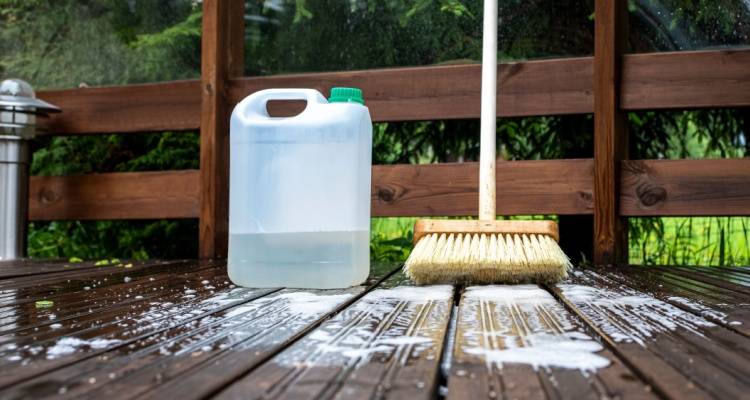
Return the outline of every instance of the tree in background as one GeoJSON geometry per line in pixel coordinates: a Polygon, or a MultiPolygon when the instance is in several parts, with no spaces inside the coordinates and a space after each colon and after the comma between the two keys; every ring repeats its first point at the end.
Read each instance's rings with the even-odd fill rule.
{"type": "MultiPolygon", "coordinates": [[[[0,0],[0,75],[24,78],[40,89],[148,82],[199,77],[200,65],[201,1],[189,0],[0,0]]],[[[253,75],[479,62],[481,50],[482,0],[246,0],[246,74],[253,75]]],[[[198,136],[194,133],[167,132],[158,134],[47,138],[40,140],[32,168],[34,174],[51,175],[97,172],[198,168],[198,136]]],[[[34,223],[30,236],[30,254],[40,256],[194,257],[196,253],[197,222],[193,221],[119,221],[73,222],[34,223]]],[[[750,17],[747,4],[741,0],[630,0],[630,48],[638,52],[688,49],[749,44],[750,17]]],[[[748,111],[741,110],[704,110],[677,112],[644,112],[631,114],[632,158],[737,157],[747,156],[748,111]]],[[[505,0],[500,3],[499,57],[505,60],[589,55],[593,53],[593,0],[505,0]]],[[[374,133],[374,162],[384,164],[475,160],[478,154],[478,120],[447,120],[377,124],[374,133]]],[[[499,153],[510,159],[592,157],[593,128],[590,115],[500,119],[498,123],[499,153]]],[[[676,246],[664,245],[667,232],[663,218],[634,219],[631,225],[631,254],[638,254],[644,262],[660,262],[676,246]]],[[[402,235],[396,247],[409,245],[402,235]]],[[[719,241],[731,240],[726,232],[719,241]]]]}

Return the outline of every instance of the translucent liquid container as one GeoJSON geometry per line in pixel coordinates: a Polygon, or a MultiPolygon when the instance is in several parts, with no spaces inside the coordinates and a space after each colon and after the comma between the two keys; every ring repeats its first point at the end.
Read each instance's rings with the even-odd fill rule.
{"type": "Polygon", "coordinates": [[[232,113],[230,132],[230,177],[228,274],[235,284],[248,287],[343,288],[363,283],[369,274],[369,245],[372,127],[370,116],[358,88],[333,88],[329,101],[315,89],[272,89],[256,92],[239,103],[232,113]],[[291,117],[270,117],[267,111],[267,103],[273,100],[306,100],[306,108],[298,115],[291,117]]]}

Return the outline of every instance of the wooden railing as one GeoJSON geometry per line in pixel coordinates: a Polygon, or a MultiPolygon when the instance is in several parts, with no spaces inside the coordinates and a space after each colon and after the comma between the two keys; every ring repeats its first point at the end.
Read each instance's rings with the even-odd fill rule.
{"type": "MultiPolygon", "coordinates": [[[[624,217],[664,215],[750,215],[750,159],[686,160],[628,160],[622,142],[627,131],[617,120],[627,111],[639,110],[750,106],[750,50],[732,50],[620,55],[620,47],[606,48],[620,39],[605,29],[610,25],[618,26],[618,12],[609,1],[597,0],[596,56],[501,64],[498,82],[498,114],[503,117],[595,113],[595,159],[516,161],[498,165],[498,214],[528,214],[595,215],[595,261],[606,264],[618,261],[626,251],[618,226],[624,217]]],[[[34,177],[31,182],[30,213],[31,220],[101,219],[201,218],[201,257],[223,256],[226,250],[227,154],[228,118],[232,105],[255,90],[277,87],[311,87],[326,92],[333,86],[357,86],[363,89],[374,121],[401,121],[479,117],[480,65],[438,66],[241,78],[242,40],[241,1],[204,0],[202,80],[41,92],[40,96],[65,110],[50,121],[50,131],[62,135],[201,130],[201,170],[102,174],[62,177],[34,177]]],[[[372,215],[376,216],[468,215],[476,212],[477,173],[474,163],[373,166],[372,215]]]]}

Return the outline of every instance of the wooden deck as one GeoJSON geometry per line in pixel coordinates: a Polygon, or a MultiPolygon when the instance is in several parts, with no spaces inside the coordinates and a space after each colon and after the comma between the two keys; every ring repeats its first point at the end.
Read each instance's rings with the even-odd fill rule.
{"type": "Polygon", "coordinates": [[[376,265],[368,284],[344,290],[246,289],[232,286],[223,263],[176,261],[107,265],[26,262],[0,264],[0,399],[56,397],[85,398],[235,399],[363,398],[428,399],[620,398],[727,399],[750,398],[750,268],[633,267],[618,269],[580,269],[567,281],[550,288],[531,285],[457,288],[449,286],[413,287],[404,279],[396,265],[376,265]]]}

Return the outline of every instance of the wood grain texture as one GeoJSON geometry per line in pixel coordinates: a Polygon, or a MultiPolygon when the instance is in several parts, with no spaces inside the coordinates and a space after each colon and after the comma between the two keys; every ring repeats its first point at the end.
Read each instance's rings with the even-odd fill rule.
{"type": "MultiPolygon", "coordinates": [[[[30,220],[198,218],[198,170],[157,172],[97,174],[61,177],[32,177],[30,188],[30,220]]],[[[623,161],[620,214],[626,216],[686,215],[750,215],[750,159],[718,159],[714,160],[645,160],[623,161]]],[[[475,163],[449,163],[444,164],[373,166],[372,216],[470,216],[476,213],[477,180],[475,163]]],[[[593,161],[589,159],[572,160],[517,161],[498,164],[498,212],[503,215],[544,214],[574,215],[591,214],[593,210],[593,161]]]]}
{"type": "Polygon", "coordinates": [[[559,230],[556,222],[547,220],[521,221],[497,220],[488,221],[478,220],[438,220],[422,219],[415,222],[413,241],[416,244],[423,236],[431,234],[454,233],[458,233],[471,234],[475,233],[482,234],[529,234],[546,235],[552,237],[555,241],[559,241],[559,230]]]}
{"type": "Polygon", "coordinates": [[[620,214],[630,216],[660,216],[735,215],[750,215],[750,159],[739,159],[667,160],[642,160],[622,162],[621,195],[620,214]]]}
{"type": "Polygon", "coordinates": [[[724,328],[690,311],[686,311],[667,302],[654,298],[651,294],[623,285],[620,281],[609,278],[609,268],[600,273],[595,271],[582,271],[574,275],[570,281],[556,285],[552,290],[564,303],[589,325],[617,355],[625,361],[663,397],[673,399],[744,398],[750,388],[750,338],[724,328]]]}
{"type": "MultiPolygon", "coordinates": [[[[255,91],[270,88],[292,88],[299,87],[314,88],[327,96],[332,86],[353,86],[361,88],[372,117],[373,121],[395,121],[468,118],[478,118],[480,105],[481,75],[481,65],[470,64],[454,66],[437,66],[274,76],[242,78],[231,81],[230,94],[233,104],[255,91]]],[[[516,116],[587,113],[593,109],[593,98],[591,94],[591,58],[570,58],[500,64],[498,76],[498,116],[516,116]]]]}
{"type": "MultiPolygon", "coordinates": [[[[168,330],[176,325],[186,324],[269,293],[272,289],[249,289],[225,302],[204,301],[216,296],[214,292],[230,291],[225,265],[209,265],[197,263],[171,263],[164,265],[152,261],[149,265],[139,265],[129,269],[113,266],[102,267],[100,271],[75,271],[0,281],[4,292],[15,294],[15,302],[3,297],[0,310],[14,322],[0,326],[0,336],[6,340],[12,338],[16,344],[16,354],[25,359],[23,368],[17,367],[20,360],[2,358],[1,363],[5,372],[0,378],[0,388],[19,383],[65,366],[74,366],[68,371],[81,372],[76,363],[168,330]],[[93,347],[83,346],[75,351],[56,353],[54,348],[62,337],[75,338],[83,341],[93,338],[99,339],[102,345],[93,347]],[[41,299],[51,300],[55,303],[49,309],[37,309],[34,302],[41,299]],[[186,297],[185,288],[191,288],[191,296],[186,297]],[[168,305],[154,307],[155,303],[168,305]]],[[[24,398],[33,394],[38,398],[43,392],[33,384],[14,388],[15,396],[3,391],[3,398],[24,398]]],[[[43,379],[51,393],[57,395],[59,387],[65,386],[66,380],[57,381],[53,376],[43,379]]]]}
{"type": "Polygon", "coordinates": [[[235,74],[241,73],[244,60],[244,19],[244,3],[239,0],[206,0],[203,4],[201,63],[201,85],[202,89],[200,165],[200,203],[199,252],[200,258],[226,257],[228,242],[229,152],[229,120],[232,108],[228,96],[227,81],[235,74]]]}
{"type": "Polygon", "coordinates": [[[735,107],[750,107],[750,49],[720,50],[638,54],[625,55],[623,65],[623,88],[621,96],[621,105],[626,110],[655,109],[735,107]]]}
{"type": "Polygon", "coordinates": [[[549,399],[656,398],[628,367],[610,351],[596,344],[595,338],[588,335],[583,324],[543,289],[534,285],[468,287],[464,292],[459,302],[452,362],[448,379],[448,399],[549,399]],[[554,361],[563,348],[573,348],[584,343],[591,347],[590,353],[572,352],[563,360],[554,361]],[[592,367],[593,362],[586,367],[577,368],[576,364],[586,360],[596,360],[598,367],[592,367]],[[571,363],[567,368],[555,363],[571,363]],[[513,353],[526,355],[526,357],[513,357],[513,353]]]}
{"type": "MultiPolygon", "coordinates": [[[[320,399],[324,398],[351,399],[381,398],[423,400],[434,399],[437,392],[441,350],[453,303],[453,287],[400,287],[371,292],[274,357],[254,371],[232,383],[218,395],[216,399],[263,399],[270,398],[320,399]]],[[[384,282],[385,287],[394,280],[401,281],[405,278],[399,274],[384,282]]]]}
{"type": "Polygon", "coordinates": [[[713,275],[717,272],[721,275],[721,271],[711,271],[712,267],[698,268],[672,267],[666,266],[650,267],[623,267],[616,270],[608,271],[607,278],[648,293],[661,300],[681,309],[703,317],[716,324],[750,338],[750,310],[746,307],[736,307],[735,304],[750,304],[750,287],[733,283],[727,276],[713,275]]]}
{"type": "Polygon", "coordinates": [[[617,0],[596,0],[595,5],[596,18],[595,25],[594,93],[594,247],[593,255],[594,262],[600,264],[612,264],[627,258],[627,235],[626,222],[619,217],[619,175],[620,161],[627,158],[627,127],[624,113],[620,109],[619,101],[620,91],[620,69],[624,38],[624,25],[621,21],[627,13],[625,2],[617,0]]]}
{"type": "MultiPolygon", "coordinates": [[[[228,87],[231,105],[255,90],[274,87],[314,87],[325,93],[333,86],[356,85],[364,89],[368,106],[375,121],[393,121],[462,118],[479,118],[480,65],[435,66],[344,72],[317,73],[233,79],[228,87]]],[[[706,107],[750,107],[750,49],[635,54],[623,56],[621,107],[626,110],[666,109],[706,107]]],[[[49,129],[51,134],[61,135],[135,132],[198,129],[201,122],[201,82],[196,80],[137,85],[41,91],[39,97],[61,107],[65,112],[52,117],[49,129]]],[[[594,109],[593,80],[593,57],[505,63],[500,65],[498,110],[501,117],[517,116],[591,113],[594,109]]],[[[283,114],[290,106],[281,106],[271,110],[283,114]]],[[[232,62],[233,76],[241,69],[232,62]]],[[[241,59],[239,48],[230,52],[241,59]]]]}
{"type": "Polygon", "coordinates": [[[130,219],[195,218],[198,214],[198,171],[192,170],[179,171],[122,173],[93,174],[77,176],[49,177],[33,176],[30,181],[29,216],[31,221],[50,220],[130,219]]]}
{"type": "MultiPolygon", "coordinates": [[[[478,172],[476,163],[446,163],[446,164],[373,166],[372,211],[373,216],[456,216],[477,215],[478,172]]],[[[589,214],[593,212],[593,162],[589,159],[573,159],[569,160],[515,161],[497,163],[497,214],[502,215],[527,214],[589,214]]]]}
{"type": "MultiPolygon", "coordinates": [[[[199,216],[199,172],[194,170],[134,173],[115,173],[60,177],[32,177],[30,189],[30,220],[194,218],[199,216]]],[[[372,199],[372,216],[460,216],[475,215],[477,208],[477,163],[456,163],[449,164],[373,166],[372,199]]],[[[579,159],[575,160],[519,161],[502,163],[498,165],[498,210],[501,215],[524,214],[592,214],[592,195],[593,166],[591,160],[579,159]]]]}
{"type": "Polygon", "coordinates": [[[46,91],[39,92],[37,96],[62,108],[62,113],[52,115],[49,121],[43,124],[50,134],[59,135],[119,133],[173,130],[194,130],[200,127],[200,82],[196,80],[187,80],[148,84],[46,91]]]}

